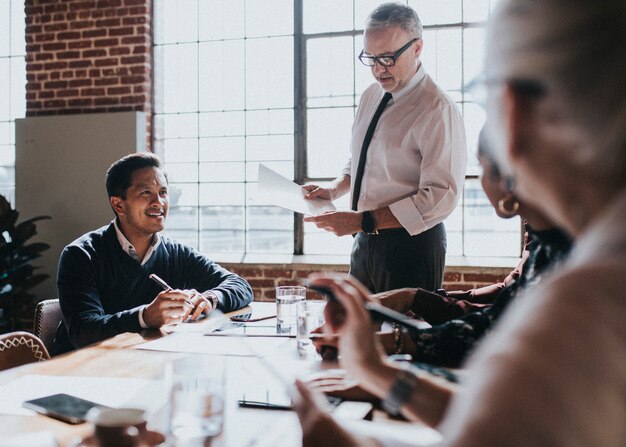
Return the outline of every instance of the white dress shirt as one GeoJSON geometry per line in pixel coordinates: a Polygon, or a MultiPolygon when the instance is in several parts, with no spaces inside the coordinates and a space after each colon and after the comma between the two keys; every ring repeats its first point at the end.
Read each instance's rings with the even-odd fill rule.
{"type": "MultiPolygon", "coordinates": [[[[462,117],[455,103],[442,92],[426,72],[422,63],[416,73],[400,91],[392,94],[392,99],[381,117],[369,146],[358,204],[359,211],[376,209],[389,206],[393,214],[410,235],[415,235],[424,232],[443,221],[455,208],[463,188],[467,160],[466,140],[462,117]]],[[[351,191],[353,191],[362,143],[369,124],[384,94],[382,88],[376,83],[364,90],[352,129],[351,159],[342,172],[351,176],[351,191]]]]}
{"type": "MultiPolygon", "coordinates": [[[[143,266],[148,261],[161,242],[159,234],[155,232],[150,246],[143,259],[139,259],[138,255],[134,247],[122,233],[117,224],[117,219],[113,219],[113,223],[117,237],[123,251],[143,266]]],[[[143,313],[147,304],[140,307],[138,315],[140,326],[145,329],[148,327],[143,318],[143,313]]]]}
{"type": "Polygon", "coordinates": [[[513,303],[494,331],[480,347],[469,363],[465,390],[454,399],[441,430],[452,446],[553,446],[584,447],[589,446],[626,447],[626,295],[624,291],[624,279],[626,275],[626,192],[620,197],[607,207],[607,212],[580,237],[563,269],[528,292],[528,296],[513,303]]]}

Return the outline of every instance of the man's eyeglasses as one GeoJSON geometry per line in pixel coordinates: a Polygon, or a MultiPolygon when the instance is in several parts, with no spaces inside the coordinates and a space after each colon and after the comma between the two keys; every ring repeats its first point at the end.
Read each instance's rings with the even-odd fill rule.
{"type": "Polygon", "coordinates": [[[375,56],[367,54],[364,49],[361,52],[358,57],[363,64],[367,66],[374,66],[377,61],[381,66],[388,67],[394,66],[398,57],[404,52],[415,42],[420,38],[414,38],[397,51],[393,55],[385,56],[375,56]]]}

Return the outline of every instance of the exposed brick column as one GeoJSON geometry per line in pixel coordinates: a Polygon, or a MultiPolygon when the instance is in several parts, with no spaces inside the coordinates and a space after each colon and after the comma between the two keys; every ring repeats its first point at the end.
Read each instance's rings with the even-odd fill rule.
{"type": "MultiPolygon", "coordinates": [[[[286,285],[300,285],[309,274],[322,271],[327,272],[348,272],[348,265],[318,265],[296,264],[254,264],[220,263],[225,267],[247,279],[253,289],[256,301],[275,301],[275,287],[286,285]]],[[[510,272],[511,268],[460,267],[446,267],[443,287],[448,291],[461,290],[467,290],[492,284],[502,281],[510,272]]],[[[306,293],[308,299],[321,299],[320,294],[310,291],[306,293]]]]}
{"type": "Polygon", "coordinates": [[[151,0],[25,0],[26,30],[27,116],[129,111],[142,111],[147,113],[148,144],[150,143],[151,97],[151,0]]]}

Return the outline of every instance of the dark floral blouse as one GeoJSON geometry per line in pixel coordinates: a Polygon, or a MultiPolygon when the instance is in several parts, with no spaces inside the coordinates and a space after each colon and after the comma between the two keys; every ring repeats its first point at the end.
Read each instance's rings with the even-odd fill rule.
{"type": "Polygon", "coordinates": [[[571,239],[560,230],[556,229],[541,231],[535,231],[527,227],[530,241],[529,248],[530,253],[528,259],[524,264],[520,277],[502,290],[497,297],[492,305],[486,306],[477,311],[432,327],[427,329],[418,329],[409,331],[410,336],[417,345],[416,352],[413,356],[414,361],[449,367],[458,367],[473,349],[479,340],[489,331],[493,324],[521,291],[534,285],[556,264],[563,260],[571,248],[571,239]]]}

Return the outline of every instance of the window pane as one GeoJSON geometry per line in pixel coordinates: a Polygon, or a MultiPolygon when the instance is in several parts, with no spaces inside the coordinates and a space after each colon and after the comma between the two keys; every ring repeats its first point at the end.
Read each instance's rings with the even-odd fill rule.
{"type": "Polygon", "coordinates": [[[451,214],[444,222],[447,240],[447,256],[463,256],[463,201],[461,197],[459,204],[451,214]]]}
{"type": "Polygon", "coordinates": [[[307,41],[307,103],[309,107],[330,106],[350,106],[354,104],[354,82],[352,76],[355,61],[353,37],[339,37],[337,38],[327,38],[311,39],[307,41]]]}
{"type": "Polygon", "coordinates": [[[10,58],[11,80],[11,105],[10,118],[13,120],[17,118],[21,118],[25,116],[26,102],[25,104],[26,86],[26,70],[24,58],[23,56],[19,56],[10,58]]]}
{"type": "Polygon", "coordinates": [[[520,218],[506,219],[506,220],[498,218],[482,189],[478,180],[466,180],[465,193],[465,255],[470,256],[518,256],[520,251],[520,218]]]}
{"type": "Polygon", "coordinates": [[[354,3],[355,8],[354,21],[356,29],[363,29],[367,16],[382,2],[379,0],[356,0],[354,3]]]}
{"type": "MultiPolygon", "coordinates": [[[[3,0],[0,4],[0,57],[7,56],[10,54],[11,44],[11,3],[3,0]]],[[[8,79],[6,78],[0,78],[3,79],[8,79]]]]}
{"type": "Polygon", "coordinates": [[[250,136],[247,140],[247,156],[248,160],[254,160],[258,161],[269,160],[293,160],[293,137],[290,135],[267,135],[265,136],[250,136]]]}
{"type": "Polygon", "coordinates": [[[443,90],[450,92],[453,91],[460,91],[462,86],[462,38],[461,29],[427,30],[424,33],[424,47],[421,58],[427,72],[443,90]]]}
{"type": "Polygon", "coordinates": [[[199,44],[199,81],[201,88],[199,94],[199,104],[200,110],[212,111],[225,110],[242,110],[245,106],[245,92],[243,88],[244,82],[244,41],[240,40],[230,41],[204,42],[199,44]]]}
{"type": "Polygon", "coordinates": [[[463,14],[465,22],[476,22],[485,21],[488,19],[490,2],[494,4],[497,2],[494,0],[465,0],[463,3],[463,14]]]}
{"type": "Polygon", "coordinates": [[[270,109],[268,110],[262,110],[248,111],[246,114],[246,134],[251,135],[282,134],[293,134],[293,109],[270,109]]]}
{"type": "Polygon", "coordinates": [[[293,0],[265,0],[261,1],[255,0],[248,0],[245,5],[245,13],[246,33],[247,37],[258,37],[282,35],[289,35],[293,34],[293,0]]]}
{"type": "Polygon", "coordinates": [[[11,93],[10,84],[6,81],[10,79],[10,58],[0,58],[0,79],[4,80],[2,88],[0,88],[0,121],[7,121],[10,116],[10,100],[9,100],[11,93]]]}
{"type": "Polygon", "coordinates": [[[241,182],[245,181],[245,176],[244,163],[240,162],[234,163],[200,163],[200,181],[208,183],[223,182],[241,182]]]}
{"type": "Polygon", "coordinates": [[[199,41],[239,38],[244,37],[244,21],[240,19],[244,16],[244,0],[203,0],[199,2],[199,21],[201,24],[199,31],[199,41]]]}
{"type": "Polygon", "coordinates": [[[175,207],[179,206],[183,207],[194,206],[198,205],[198,188],[196,183],[171,183],[169,188],[170,198],[170,205],[175,207]]]}
{"type": "Polygon", "coordinates": [[[353,0],[303,0],[304,16],[303,22],[305,34],[318,33],[322,33],[332,31],[343,31],[353,29],[353,0]],[[324,12],[322,15],[320,11],[324,12]]]}
{"type": "Polygon", "coordinates": [[[276,37],[274,38],[252,39],[246,41],[246,64],[245,68],[246,80],[246,107],[252,109],[293,107],[293,37],[276,37]]]}
{"type": "Polygon", "coordinates": [[[451,23],[460,23],[462,18],[461,5],[461,0],[439,0],[435,1],[429,0],[409,0],[408,4],[416,10],[423,26],[451,23]]]}
{"type": "Polygon", "coordinates": [[[197,249],[198,245],[197,236],[198,221],[197,214],[197,207],[175,207],[170,205],[165,233],[169,236],[183,243],[191,246],[197,249]]]}
{"type": "Polygon", "coordinates": [[[351,128],[354,114],[353,108],[333,108],[329,109],[309,109],[307,117],[308,177],[337,177],[347,161],[350,155],[351,128]]]}
{"type": "Polygon", "coordinates": [[[200,161],[241,161],[245,160],[245,137],[225,137],[221,138],[200,138],[200,161]]]}
{"type": "MultiPolygon", "coordinates": [[[[11,45],[11,54],[14,56],[20,55],[21,56],[25,55],[25,15],[24,0],[10,0],[11,8],[11,29],[10,27],[11,35],[10,39],[11,45]]],[[[4,27],[3,19],[0,19],[0,30],[8,29],[4,27]]],[[[0,16],[6,12],[0,6],[0,16]]],[[[4,39],[6,37],[0,35],[0,38],[4,39]]],[[[9,3],[5,1],[2,4],[9,3]]],[[[0,56],[2,53],[0,50],[0,56]]],[[[1,49],[2,44],[0,44],[1,49]]]]}
{"type": "Polygon", "coordinates": [[[468,162],[467,175],[476,175],[480,174],[480,170],[476,156],[477,150],[478,135],[485,121],[486,116],[484,108],[472,103],[465,103],[463,107],[463,114],[466,132],[468,153],[468,162]]]}
{"type": "Polygon", "coordinates": [[[182,44],[163,47],[163,83],[168,87],[164,90],[163,105],[164,112],[184,112],[197,110],[198,104],[198,63],[197,59],[198,45],[194,43],[192,44],[182,44]]]}
{"type": "Polygon", "coordinates": [[[248,248],[250,252],[263,253],[288,253],[293,251],[293,212],[273,206],[248,206],[248,248]]]}
{"type": "Polygon", "coordinates": [[[245,113],[240,111],[238,112],[228,112],[200,113],[199,119],[200,136],[236,136],[245,134],[245,113]]]}
{"type": "Polygon", "coordinates": [[[167,168],[168,179],[170,183],[197,182],[198,180],[198,165],[195,163],[168,163],[167,168]]]}
{"type": "Polygon", "coordinates": [[[245,233],[243,229],[244,215],[244,206],[207,206],[201,208],[202,217],[201,228],[201,251],[209,254],[209,257],[213,253],[244,253],[245,233]]]}
{"type": "Polygon", "coordinates": [[[164,148],[164,160],[167,166],[171,162],[197,162],[198,160],[197,139],[166,139],[163,144],[164,148]]]}

